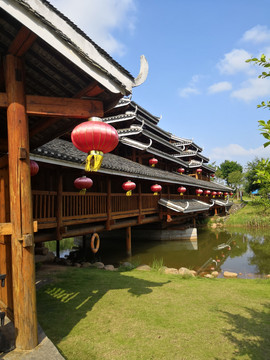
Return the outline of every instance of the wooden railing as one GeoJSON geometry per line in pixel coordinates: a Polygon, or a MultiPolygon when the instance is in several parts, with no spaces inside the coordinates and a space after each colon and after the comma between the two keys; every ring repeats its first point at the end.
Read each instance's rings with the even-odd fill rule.
{"type": "Polygon", "coordinates": [[[49,221],[53,221],[56,220],[56,204],[57,192],[51,191],[38,191],[34,190],[32,191],[33,201],[33,219],[36,220],[40,220],[45,218],[45,219],[49,221]]]}

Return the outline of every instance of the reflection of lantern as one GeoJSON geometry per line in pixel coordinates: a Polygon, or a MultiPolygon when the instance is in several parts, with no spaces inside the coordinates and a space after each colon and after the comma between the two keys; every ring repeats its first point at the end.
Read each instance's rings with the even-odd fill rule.
{"type": "Polygon", "coordinates": [[[201,174],[202,173],[202,169],[200,168],[196,170],[197,174],[201,174]]]}
{"type": "Polygon", "coordinates": [[[149,158],[149,165],[151,165],[151,167],[155,167],[155,166],[158,162],[159,161],[155,158],[151,158],[150,160],[149,158]]]}
{"type": "Polygon", "coordinates": [[[208,198],[208,195],[212,194],[211,193],[211,191],[209,190],[205,190],[204,193],[208,198]]]}
{"type": "Polygon", "coordinates": [[[219,197],[223,194],[223,193],[219,191],[218,193],[217,193],[219,197]]]}
{"type": "Polygon", "coordinates": [[[213,178],[215,177],[215,174],[213,174],[209,175],[213,178]]]}
{"type": "Polygon", "coordinates": [[[203,190],[201,189],[196,189],[196,193],[198,197],[199,196],[203,193],[203,190]]]}
{"type": "Polygon", "coordinates": [[[116,129],[107,123],[103,123],[101,119],[96,117],[89,118],[89,120],[78,125],[74,128],[71,134],[71,139],[75,147],[84,152],[88,154],[86,161],[85,171],[97,171],[101,166],[103,158],[103,154],[112,151],[117,145],[119,140],[118,135],[116,129]]]}
{"type": "Polygon", "coordinates": [[[181,196],[186,192],[186,188],[182,186],[177,189],[177,190],[180,194],[181,196]]]}
{"type": "Polygon", "coordinates": [[[35,176],[38,172],[39,170],[39,166],[34,160],[30,160],[30,172],[31,176],[35,176]]]}
{"type": "Polygon", "coordinates": [[[131,196],[132,194],[132,190],[133,190],[136,188],[136,184],[133,182],[129,180],[129,181],[126,182],[122,184],[123,191],[124,189],[126,192],[126,196],[131,196]]]}
{"type": "Polygon", "coordinates": [[[160,185],[156,184],[151,186],[151,191],[155,193],[152,195],[158,195],[158,194],[162,189],[162,187],[160,185]]]}
{"type": "Polygon", "coordinates": [[[74,186],[78,189],[80,189],[80,194],[85,194],[87,189],[91,188],[93,184],[93,180],[85,176],[83,176],[78,178],[74,180],[74,186]]]}
{"type": "Polygon", "coordinates": [[[181,174],[183,174],[185,171],[185,169],[183,168],[178,168],[177,172],[181,174]]]}
{"type": "Polygon", "coordinates": [[[217,194],[217,192],[213,191],[212,194],[212,195],[214,199],[217,194]]]}
{"type": "Polygon", "coordinates": [[[233,196],[233,192],[230,192],[229,195],[232,196],[233,196]]]}

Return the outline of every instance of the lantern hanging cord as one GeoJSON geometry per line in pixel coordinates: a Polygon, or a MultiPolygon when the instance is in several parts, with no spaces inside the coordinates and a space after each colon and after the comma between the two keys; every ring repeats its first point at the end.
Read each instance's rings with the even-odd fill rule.
{"type": "Polygon", "coordinates": [[[100,168],[102,163],[103,157],[103,152],[94,150],[93,150],[89,152],[86,160],[86,164],[85,169],[87,172],[92,171],[98,171],[100,168]]]}

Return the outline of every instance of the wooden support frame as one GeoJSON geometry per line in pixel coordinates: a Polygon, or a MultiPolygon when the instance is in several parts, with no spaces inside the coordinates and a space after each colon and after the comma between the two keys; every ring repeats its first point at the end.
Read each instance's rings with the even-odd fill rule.
{"type": "Polygon", "coordinates": [[[5,65],[5,75],[8,106],[7,111],[8,139],[9,165],[10,207],[10,218],[12,225],[11,247],[12,251],[12,270],[14,313],[14,323],[16,330],[16,348],[24,350],[30,350],[37,346],[38,342],[37,333],[37,321],[35,279],[34,245],[31,186],[30,171],[29,148],[29,139],[28,120],[26,112],[24,85],[24,74],[22,61],[18,58],[12,55],[7,55],[5,65]],[[26,159],[20,160],[20,148],[26,149],[26,159]],[[25,248],[21,239],[24,239],[25,248]]]}

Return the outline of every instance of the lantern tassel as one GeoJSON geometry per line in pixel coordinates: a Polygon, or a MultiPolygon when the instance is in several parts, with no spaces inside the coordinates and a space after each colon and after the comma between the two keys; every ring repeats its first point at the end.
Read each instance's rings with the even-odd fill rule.
{"type": "Polygon", "coordinates": [[[89,172],[90,171],[98,171],[100,168],[102,163],[103,157],[103,152],[99,151],[91,150],[93,151],[90,151],[87,157],[86,162],[85,171],[89,172]]]}
{"type": "Polygon", "coordinates": [[[80,194],[85,195],[87,189],[85,188],[83,189],[81,189],[79,193],[80,194]]]}
{"type": "Polygon", "coordinates": [[[154,196],[158,195],[158,192],[154,192],[153,195],[156,195],[154,196]]]}
{"type": "Polygon", "coordinates": [[[126,196],[131,196],[132,194],[132,190],[130,190],[126,192],[126,196]]]}
{"type": "Polygon", "coordinates": [[[155,167],[155,164],[151,164],[151,167],[155,167]]]}

